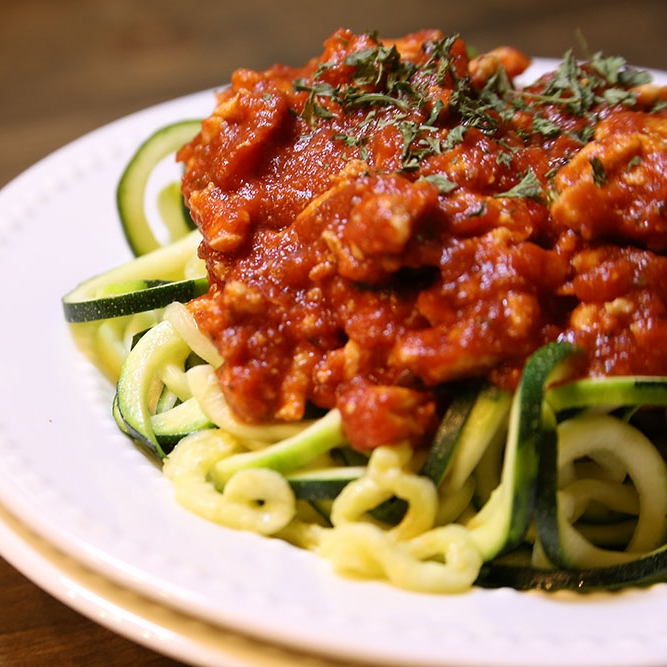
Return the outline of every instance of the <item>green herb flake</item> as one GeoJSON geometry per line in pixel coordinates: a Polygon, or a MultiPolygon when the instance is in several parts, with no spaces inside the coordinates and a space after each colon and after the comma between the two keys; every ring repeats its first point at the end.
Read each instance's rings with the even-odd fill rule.
{"type": "Polygon", "coordinates": [[[480,217],[486,213],[488,206],[488,205],[487,201],[483,201],[479,209],[468,214],[468,218],[480,217]]]}
{"type": "Polygon", "coordinates": [[[533,131],[540,134],[546,138],[553,138],[562,134],[562,129],[555,123],[538,114],[533,117],[533,131]]]}
{"type": "Polygon", "coordinates": [[[612,85],[619,84],[621,73],[626,64],[625,59],[619,56],[612,56],[604,57],[599,51],[590,57],[589,61],[594,70],[608,81],[612,85]]]}
{"type": "Polygon", "coordinates": [[[422,178],[432,184],[438,188],[440,194],[447,194],[458,188],[458,184],[450,180],[445,176],[441,174],[431,174],[422,178]]]}
{"type": "Polygon", "coordinates": [[[589,159],[592,169],[592,175],[593,181],[597,187],[603,187],[606,183],[607,176],[605,168],[601,160],[596,156],[589,159]]]}
{"type": "Polygon", "coordinates": [[[461,143],[463,142],[466,130],[466,127],[462,125],[457,125],[449,131],[445,139],[443,146],[443,150],[451,150],[461,143]]]}
{"type": "Polygon", "coordinates": [[[640,155],[635,155],[629,160],[627,165],[626,167],[626,171],[629,172],[634,168],[638,166],[642,163],[642,159],[640,155]]]}
{"type": "MultiPolygon", "coordinates": [[[[335,136],[349,148],[357,148],[363,160],[369,157],[365,141],[356,137],[367,131],[371,124],[377,129],[392,125],[401,134],[403,146],[399,171],[414,172],[429,158],[453,149],[463,141],[468,130],[473,129],[494,140],[501,141],[506,128],[517,141],[530,142],[537,134],[549,140],[563,134],[584,145],[591,141],[600,118],[599,104],[634,106],[637,98],[632,88],[652,80],[648,73],[629,67],[623,58],[596,53],[579,62],[571,50],[565,54],[559,67],[546,79],[540,93],[516,89],[502,67],[479,88],[468,74],[458,75],[451,51],[459,36],[455,35],[427,42],[421,47],[428,60],[420,65],[404,60],[396,47],[383,44],[376,33],[369,33],[370,46],[345,56],[344,66],[351,68],[351,74],[344,83],[334,86],[325,81],[327,71],[342,66],[340,62],[319,63],[311,79],[298,79],[293,82],[294,90],[308,93],[301,116],[311,128],[340,114],[365,109],[365,117],[356,125],[355,136],[335,136]],[[514,126],[517,110],[530,114],[533,120],[530,129],[514,126]],[[563,111],[584,120],[573,129],[561,121],[563,111]],[[446,104],[434,90],[439,84],[449,90],[446,104]],[[559,107],[554,116],[544,110],[546,105],[559,107]]],[[[520,181],[508,191],[493,196],[531,199],[541,202],[549,200],[545,187],[535,173],[530,170],[521,176],[520,181]]],[[[511,169],[514,150],[502,144],[496,158],[498,164],[511,169]]],[[[594,182],[600,187],[607,181],[602,163],[592,159],[594,182]]],[[[443,192],[451,191],[452,183],[436,174],[431,180],[443,192]]]]}
{"type": "Polygon", "coordinates": [[[592,55],[589,59],[591,67],[612,86],[621,86],[627,88],[642,85],[650,82],[653,79],[649,72],[629,66],[624,58],[620,56],[604,56],[599,52],[592,55]]]}
{"type": "Polygon", "coordinates": [[[496,198],[514,198],[531,199],[540,202],[545,201],[545,192],[542,184],[536,175],[532,170],[527,170],[520,182],[509,190],[505,192],[493,195],[496,198]]]}
{"type": "Polygon", "coordinates": [[[631,106],[636,103],[636,97],[635,93],[619,88],[608,88],[601,94],[604,101],[610,104],[621,104],[631,106]]]}
{"type": "Polygon", "coordinates": [[[507,151],[498,151],[496,158],[496,164],[510,168],[512,163],[513,159],[512,153],[507,151]]]}

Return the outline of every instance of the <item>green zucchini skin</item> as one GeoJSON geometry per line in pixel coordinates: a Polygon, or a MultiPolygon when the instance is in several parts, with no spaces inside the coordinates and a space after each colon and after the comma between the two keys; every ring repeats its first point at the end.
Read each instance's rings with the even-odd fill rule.
{"type": "Polygon", "coordinates": [[[619,376],[617,377],[606,377],[588,378],[556,386],[548,391],[545,398],[551,407],[558,413],[573,409],[580,409],[588,407],[604,407],[611,410],[621,407],[644,406],[667,406],[667,378],[658,376],[619,376]]]}
{"type": "Polygon", "coordinates": [[[460,392],[456,393],[441,422],[436,433],[427,457],[421,469],[420,473],[433,481],[437,487],[441,484],[448,470],[457,447],[461,442],[461,435],[476,402],[485,390],[475,385],[467,385],[462,387],[460,392]]]}
{"type": "MultiPolygon", "coordinates": [[[[419,474],[431,480],[436,487],[440,487],[455,464],[457,453],[464,452],[474,460],[480,458],[490,443],[503,428],[509,407],[509,394],[483,382],[462,383],[457,389],[440,423],[419,474]]],[[[390,525],[396,525],[401,521],[407,510],[407,502],[398,498],[392,498],[376,508],[371,513],[374,518],[390,525]]]]}
{"type": "Polygon", "coordinates": [[[541,543],[546,552],[552,555],[551,564],[563,563],[564,559],[557,508],[558,478],[558,441],[556,415],[547,408],[543,414],[542,428],[540,436],[540,445],[536,492],[535,510],[537,529],[541,543]]]}
{"type": "Polygon", "coordinates": [[[522,542],[534,516],[540,444],[543,435],[543,401],[545,388],[565,361],[577,353],[579,348],[565,342],[554,342],[539,348],[526,362],[519,385],[512,399],[507,440],[501,482],[488,501],[469,525],[473,539],[482,553],[485,561],[489,561],[516,548],[522,542]]]}
{"type": "Polygon", "coordinates": [[[118,392],[115,394],[112,413],[117,426],[123,433],[141,445],[152,454],[162,458],[168,455],[183,438],[195,432],[216,428],[205,415],[198,410],[196,404],[190,401],[180,404],[173,409],[151,416],[151,429],[135,427],[130,419],[126,419],[120,405],[118,392]]]}
{"type": "Polygon", "coordinates": [[[149,388],[160,367],[167,361],[183,365],[190,352],[186,344],[166,319],[154,327],[141,337],[127,358],[117,383],[114,415],[122,430],[131,437],[162,458],[166,455],[155,433],[148,403],[149,388]]]}
{"type": "MultiPolygon", "coordinates": [[[[664,542],[667,529],[665,518],[667,511],[667,469],[663,457],[652,442],[637,429],[616,416],[590,413],[560,423],[556,436],[556,419],[552,418],[552,437],[543,442],[538,477],[538,497],[535,521],[538,537],[548,563],[559,569],[572,570],[596,566],[601,568],[627,564],[642,558],[643,554],[660,548],[664,542]],[[638,506],[636,526],[614,549],[588,540],[570,520],[560,495],[559,477],[563,464],[583,457],[597,462],[599,456],[602,462],[612,460],[619,465],[618,481],[631,480],[638,495],[638,506]]],[[[619,490],[613,494],[618,498],[619,490]]]]}
{"type": "Polygon", "coordinates": [[[209,288],[208,278],[200,278],[175,281],[150,280],[138,281],[134,290],[97,298],[90,298],[79,300],[74,300],[70,297],[65,297],[62,302],[65,320],[70,323],[91,322],[134,314],[164,307],[175,301],[186,302],[207,292],[209,288]]]}
{"type": "Polygon", "coordinates": [[[608,591],[619,590],[633,586],[637,587],[649,585],[667,580],[667,545],[659,550],[650,553],[628,563],[605,567],[579,570],[545,569],[491,562],[484,564],[475,585],[485,588],[496,588],[509,587],[518,590],[539,590],[546,591],[571,590],[581,592],[608,591]]]}
{"type": "Polygon", "coordinates": [[[640,587],[667,580],[667,544],[646,554],[637,554],[637,558],[621,563],[592,568],[568,567],[568,553],[561,536],[557,503],[558,481],[558,440],[556,407],[564,413],[594,407],[611,411],[619,407],[667,405],[667,378],[657,377],[640,378],[634,376],[585,379],[561,385],[547,392],[544,404],[540,440],[537,493],[535,516],[540,542],[550,561],[556,566],[552,569],[541,568],[497,562],[488,562],[483,567],[476,585],[488,588],[509,587],[519,590],[536,589],[546,591],[569,590],[584,592],[617,590],[633,586],[640,587]]]}
{"type": "Polygon", "coordinates": [[[344,467],[299,473],[287,474],[286,478],[293,490],[297,499],[307,500],[312,502],[335,499],[347,484],[361,477],[365,471],[365,467],[355,466],[344,466],[344,467]]]}
{"type": "MultiPolygon", "coordinates": [[[[116,192],[116,204],[127,243],[135,256],[140,256],[155,250],[161,245],[152,230],[145,213],[144,200],[147,184],[152,171],[161,160],[178,150],[194,138],[201,129],[201,120],[184,120],[161,128],[144,141],[126,167],[119,181],[116,192]]],[[[185,234],[192,228],[192,222],[179,205],[175,210],[182,218],[181,230],[176,235],[185,234]]],[[[172,228],[171,235],[175,234],[172,228]]]]}
{"type": "Polygon", "coordinates": [[[195,399],[191,398],[169,409],[159,412],[152,416],[151,423],[153,433],[163,452],[168,455],[181,439],[192,433],[215,428],[215,426],[201,410],[195,399]]]}
{"type": "Polygon", "coordinates": [[[578,348],[568,343],[552,343],[537,350],[527,361],[515,399],[520,406],[518,419],[517,438],[517,466],[515,472],[516,476],[511,513],[511,525],[503,551],[516,547],[523,539],[534,512],[536,500],[536,483],[542,439],[551,437],[550,428],[545,430],[543,402],[546,385],[561,363],[578,353],[578,348]]]}
{"type": "MultiPolygon", "coordinates": [[[[461,445],[461,434],[473,408],[482,391],[478,385],[466,385],[461,387],[461,391],[455,394],[440,423],[420,473],[432,480],[435,485],[439,486],[445,476],[457,447],[461,445]]],[[[386,501],[374,509],[371,513],[374,518],[390,525],[397,525],[403,518],[408,508],[405,500],[395,497],[386,501]]]]}
{"type": "Polygon", "coordinates": [[[315,421],[298,433],[270,445],[262,449],[235,454],[214,464],[210,470],[210,479],[218,489],[222,489],[233,474],[240,470],[250,468],[269,468],[286,475],[293,473],[319,456],[347,443],[342,431],[342,418],[339,410],[334,408],[321,418],[315,421]]]}
{"type": "MultiPolygon", "coordinates": [[[[557,417],[569,411],[604,406],[610,410],[622,407],[667,405],[667,378],[643,377],[587,379],[558,385],[544,391],[559,364],[578,351],[568,343],[552,343],[537,350],[527,362],[518,389],[513,398],[506,449],[511,452],[501,483],[506,493],[489,514],[487,524],[502,517],[497,531],[486,526],[482,539],[485,561],[476,585],[487,588],[510,587],[517,589],[596,591],[642,586],[667,579],[667,546],[620,565],[590,569],[541,569],[495,560],[523,542],[528,526],[537,514],[546,517],[547,532],[540,536],[550,554],[557,554],[560,548],[556,513],[551,510],[557,490],[557,417]]],[[[65,318],[70,323],[93,322],[158,309],[174,301],[187,302],[209,290],[207,277],[185,280],[138,279],[128,290],[113,281],[104,285],[101,296],[84,284],[62,299],[65,318]]],[[[155,162],[187,141],[186,135],[198,129],[200,121],[188,121],[164,134],[157,133],[142,146],[122,177],[117,193],[123,228],[133,252],[140,257],[160,247],[143,217],[135,217],[138,197],[143,195],[148,176],[155,162]]],[[[495,388],[475,383],[462,383],[443,419],[420,472],[439,486],[446,477],[459,447],[468,447],[489,424],[484,422],[471,429],[469,420],[477,402],[490,399],[495,388]]],[[[196,413],[182,423],[170,422],[166,428],[157,428],[141,401],[142,390],[137,390],[145,376],[132,379],[127,371],[119,382],[113,412],[121,430],[159,458],[165,457],[183,436],[196,430],[215,427],[196,413]]],[[[296,496],[316,506],[334,500],[345,486],[363,474],[363,465],[348,465],[340,469],[285,475],[296,496]]],[[[375,518],[390,524],[398,524],[406,512],[406,503],[396,497],[372,511],[375,518]]],[[[100,289],[100,276],[90,283],[100,289]]],[[[182,230],[192,229],[190,219],[182,230]]]]}

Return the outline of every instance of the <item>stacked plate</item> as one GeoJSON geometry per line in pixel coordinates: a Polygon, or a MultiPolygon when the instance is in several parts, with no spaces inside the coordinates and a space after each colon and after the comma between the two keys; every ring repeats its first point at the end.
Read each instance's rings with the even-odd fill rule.
{"type": "MultiPolygon", "coordinates": [[[[213,107],[213,93],[207,91],[140,112],[83,137],[34,166],[0,192],[0,281],[3,291],[3,313],[0,335],[3,363],[0,380],[0,554],[40,586],[90,618],[157,651],[191,663],[211,666],[369,664],[421,667],[440,665],[653,665],[667,662],[667,639],[663,625],[667,586],[600,595],[518,593],[511,590],[476,590],[461,596],[443,597],[407,593],[378,582],[343,580],[315,555],[253,534],[234,532],[206,522],[179,507],[159,469],[116,429],[111,413],[112,388],[76,350],[62,316],[60,298],[77,283],[130,258],[116,215],[115,188],[121,171],[140,143],[156,129],[173,121],[204,117],[213,107]]],[[[529,75],[551,64],[539,61],[529,75]]]]}

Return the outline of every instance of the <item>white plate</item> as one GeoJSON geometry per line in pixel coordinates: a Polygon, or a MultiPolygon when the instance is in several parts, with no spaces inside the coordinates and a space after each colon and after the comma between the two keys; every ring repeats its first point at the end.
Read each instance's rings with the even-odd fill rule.
{"type": "Polygon", "coordinates": [[[353,667],[339,662],[333,663],[319,659],[315,663],[311,656],[253,640],[188,616],[121,587],[69,557],[28,529],[0,506],[0,540],[3,556],[23,574],[59,600],[108,629],[170,657],[190,664],[205,667],[315,667],[353,667]]]}
{"type": "Polygon", "coordinates": [[[75,350],[62,317],[60,299],[73,285],[130,257],[116,218],[114,192],[119,173],[135,148],[153,130],[170,121],[206,115],[213,107],[212,93],[204,92],[155,107],[113,123],[61,149],[23,174],[0,192],[0,284],[3,290],[3,313],[0,330],[3,364],[0,373],[0,502],[37,534],[80,563],[125,588],[189,615],[295,649],[351,660],[422,667],[437,665],[653,665],[667,662],[667,641],[662,620],[667,607],[667,585],[610,595],[541,594],[476,590],[462,596],[442,597],[406,593],[380,583],[351,581],[335,576],[321,559],[281,542],[227,530],[193,516],[175,504],[169,484],[156,467],[116,430],[110,414],[111,389],[75,350]]]}

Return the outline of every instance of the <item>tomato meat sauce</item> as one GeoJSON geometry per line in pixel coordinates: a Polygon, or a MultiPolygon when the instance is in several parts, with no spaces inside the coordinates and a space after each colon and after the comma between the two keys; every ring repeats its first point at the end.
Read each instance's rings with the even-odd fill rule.
{"type": "Polygon", "coordinates": [[[299,68],[276,65],[263,72],[239,69],[219,95],[213,113],[203,121],[201,133],[178,154],[185,167],[182,189],[203,238],[199,254],[207,262],[211,291],[188,305],[202,331],[213,340],[225,360],[217,372],[223,392],[237,418],[253,423],[302,419],[311,406],[340,409],[346,435],[353,446],[362,449],[409,440],[415,447],[428,441],[457,382],[481,377],[509,390],[515,387],[527,356],[550,340],[568,340],[582,348],[581,374],[667,374],[667,210],[667,93],[618,59],[596,55],[581,63],[568,53],[559,68],[520,89],[513,82],[530,64],[516,49],[502,48],[471,58],[462,39],[428,30],[390,41],[341,29],[326,41],[321,55],[299,68]]]}

